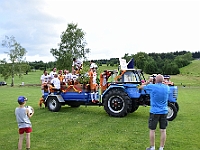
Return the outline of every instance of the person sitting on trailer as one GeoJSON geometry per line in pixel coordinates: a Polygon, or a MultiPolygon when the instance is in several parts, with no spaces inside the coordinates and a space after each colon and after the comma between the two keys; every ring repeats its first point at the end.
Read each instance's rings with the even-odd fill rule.
{"type": "Polygon", "coordinates": [[[48,93],[51,93],[55,91],[60,91],[61,84],[60,83],[60,79],[59,81],[58,76],[59,75],[55,74],[53,79],[51,80],[51,84],[49,86],[49,90],[50,92],[48,93]]]}

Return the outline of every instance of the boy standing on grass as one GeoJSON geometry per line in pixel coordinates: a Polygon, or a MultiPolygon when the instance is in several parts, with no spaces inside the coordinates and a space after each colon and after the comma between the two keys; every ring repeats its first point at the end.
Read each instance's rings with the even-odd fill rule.
{"type": "Polygon", "coordinates": [[[30,119],[33,115],[34,114],[34,110],[32,110],[32,114],[30,114],[29,110],[25,108],[25,103],[26,105],[27,98],[26,98],[23,96],[19,96],[18,98],[19,108],[18,106],[15,110],[16,119],[18,124],[19,132],[19,133],[18,150],[22,150],[23,140],[24,136],[24,132],[26,132],[26,150],[30,150],[30,134],[32,131],[32,125],[30,119]]]}

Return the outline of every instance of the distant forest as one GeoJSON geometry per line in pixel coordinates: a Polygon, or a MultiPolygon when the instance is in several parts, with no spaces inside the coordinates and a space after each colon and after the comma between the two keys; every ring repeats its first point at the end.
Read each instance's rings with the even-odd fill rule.
{"type": "MultiPolygon", "coordinates": [[[[178,74],[180,73],[179,69],[190,64],[192,60],[200,58],[200,51],[196,52],[182,51],[175,51],[177,52],[159,53],[151,53],[139,52],[136,54],[129,54],[127,53],[121,58],[126,59],[127,62],[133,58],[134,60],[134,67],[137,68],[142,69],[144,72],[148,74],[159,73],[172,75],[173,74],[178,74]]],[[[41,69],[39,70],[51,69],[58,66],[56,66],[56,62],[51,62],[45,63],[42,61],[36,61],[32,62],[28,62],[30,69],[37,69],[35,70],[41,69]]],[[[119,64],[119,58],[112,58],[108,59],[102,59],[94,60],[95,63],[99,66],[103,65],[112,66],[118,66],[119,64]]],[[[89,65],[89,61],[84,61],[84,65],[89,65]]]]}

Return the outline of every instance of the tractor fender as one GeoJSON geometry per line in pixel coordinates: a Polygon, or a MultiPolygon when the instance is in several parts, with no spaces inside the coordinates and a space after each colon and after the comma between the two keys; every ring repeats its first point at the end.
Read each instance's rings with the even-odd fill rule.
{"type": "Polygon", "coordinates": [[[117,89],[115,88],[122,89],[124,92],[125,90],[125,88],[121,85],[111,85],[103,92],[102,97],[103,99],[104,95],[105,95],[112,89],[117,89]]]}
{"type": "Polygon", "coordinates": [[[46,101],[50,98],[55,98],[59,101],[57,102],[62,102],[60,103],[65,102],[62,96],[60,95],[48,95],[48,98],[47,96],[46,101]]]}

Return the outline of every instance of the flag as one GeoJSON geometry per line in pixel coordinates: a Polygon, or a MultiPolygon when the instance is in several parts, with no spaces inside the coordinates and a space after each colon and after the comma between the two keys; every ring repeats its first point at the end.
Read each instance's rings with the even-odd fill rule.
{"type": "Polygon", "coordinates": [[[134,67],[134,59],[132,58],[127,64],[127,68],[129,69],[133,69],[134,67]]]}

